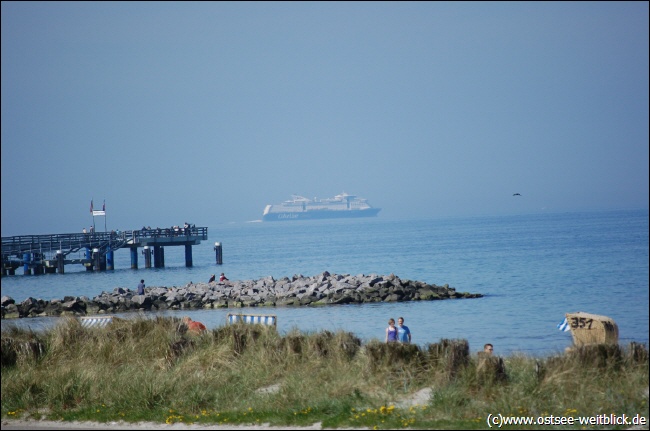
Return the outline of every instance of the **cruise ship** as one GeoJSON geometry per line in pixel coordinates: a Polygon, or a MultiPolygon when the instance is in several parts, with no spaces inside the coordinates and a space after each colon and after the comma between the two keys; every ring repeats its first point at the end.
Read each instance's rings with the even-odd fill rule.
{"type": "Polygon", "coordinates": [[[267,221],[304,220],[342,218],[353,218],[377,216],[381,209],[370,206],[366,199],[345,193],[341,193],[333,198],[319,199],[315,198],[311,199],[296,195],[292,195],[292,199],[285,201],[280,204],[267,205],[264,210],[262,220],[267,221]]]}

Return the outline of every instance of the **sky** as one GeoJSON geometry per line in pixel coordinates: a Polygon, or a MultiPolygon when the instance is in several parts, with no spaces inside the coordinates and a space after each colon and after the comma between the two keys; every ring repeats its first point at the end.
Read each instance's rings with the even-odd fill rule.
{"type": "Polygon", "coordinates": [[[105,201],[107,218],[95,217],[97,230],[123,230],[181,225],[185,222],[206,226],[260,220],[264,206],[288,200],[292,194],[323,198],[345,192],[367,198],[371,205],[382,208],[379,217],[390,220],[649,208],[649,2],[1,2],[1,236],[79,232],[93,223],[89,202],[98,210],[105,201]]]}

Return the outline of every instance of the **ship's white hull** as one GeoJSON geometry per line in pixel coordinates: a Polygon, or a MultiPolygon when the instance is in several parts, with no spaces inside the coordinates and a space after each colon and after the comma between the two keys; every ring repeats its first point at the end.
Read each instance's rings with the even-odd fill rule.
{"type": "Polygon", "coordinates": [[[332,198],[322,199],[310,199],[297,195],[293,195],[293,199],[284,202],[278,205],[267,205],[263,213],[262,220],[268,221],[306,220],[323,219],[357,218],[377,216],[380,210],[379,208],[374,208],[368,204],[366,199],[359,198],[354,195],[350,195],[344,192],[332,198]]]}
{"type": "Polygon", "coordinates": [[[297,211],[287,212],[273,212],[264,214],[262,220],[265,221],[277,221],[300,220],[326,219],[349,218],[376,217],[380,210],[379,208],[368,208],[370,209],[356,210],[310,210],[298,212],[297,211]]]}

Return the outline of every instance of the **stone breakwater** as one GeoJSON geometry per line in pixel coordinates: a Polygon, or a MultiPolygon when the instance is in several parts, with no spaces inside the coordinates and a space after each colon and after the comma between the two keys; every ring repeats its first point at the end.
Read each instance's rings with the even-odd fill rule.
{"type": "Polygon", "coordinates": [[[311,278],[296,274],[291,278],[286,277],[276,280],[272,277],[251,280],[189,284],[182,287],[147,287],[144,295],[137,295],[135,291],[128,288],[118,287],[111,292],[103,292],[94,298],[66,296],[63,300],[46,301],[41,299],[28,298],[19,304],[7,296],[1,298],[2,318],[74,315],[79,316],[140,310],[193,309],[230,308],[276,306],[313,306],[339,304],[453,299],[458,298],[478,298],[484,295],[456,291],[454,287],[434,285],[419,281],[403,280],[392,274],[386,276],[376,275],[341,275],[324,272],[311,278]]]}

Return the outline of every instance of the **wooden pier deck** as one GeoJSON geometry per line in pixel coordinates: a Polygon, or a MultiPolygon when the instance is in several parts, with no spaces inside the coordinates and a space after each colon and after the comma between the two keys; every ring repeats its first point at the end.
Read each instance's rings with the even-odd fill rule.
{"type": "Polygon", "coordinates": [[[38,274],[56,272],[63,273],[66,264],[82,264],[89,270],[113,270],[113,253],[120,248],[129,248],[131,253],[131,268],[138,268],[138,248],[142,248],[146,267],[150,267],[152,256],[155,267],[164,267],[164,247],[173,246],[185,246],[185,254],[186,266],[192,266],[192,246],[197,245],[208,238],[208,227],[192,227],[175,229],[147,229],[117,232],[103,232],[2,237],[2,275],[13,275],[18,267],[24,267],[24,274],[38,274]],[[71,254],[84,250],[84,258],[72,258],[71,254]]]}

